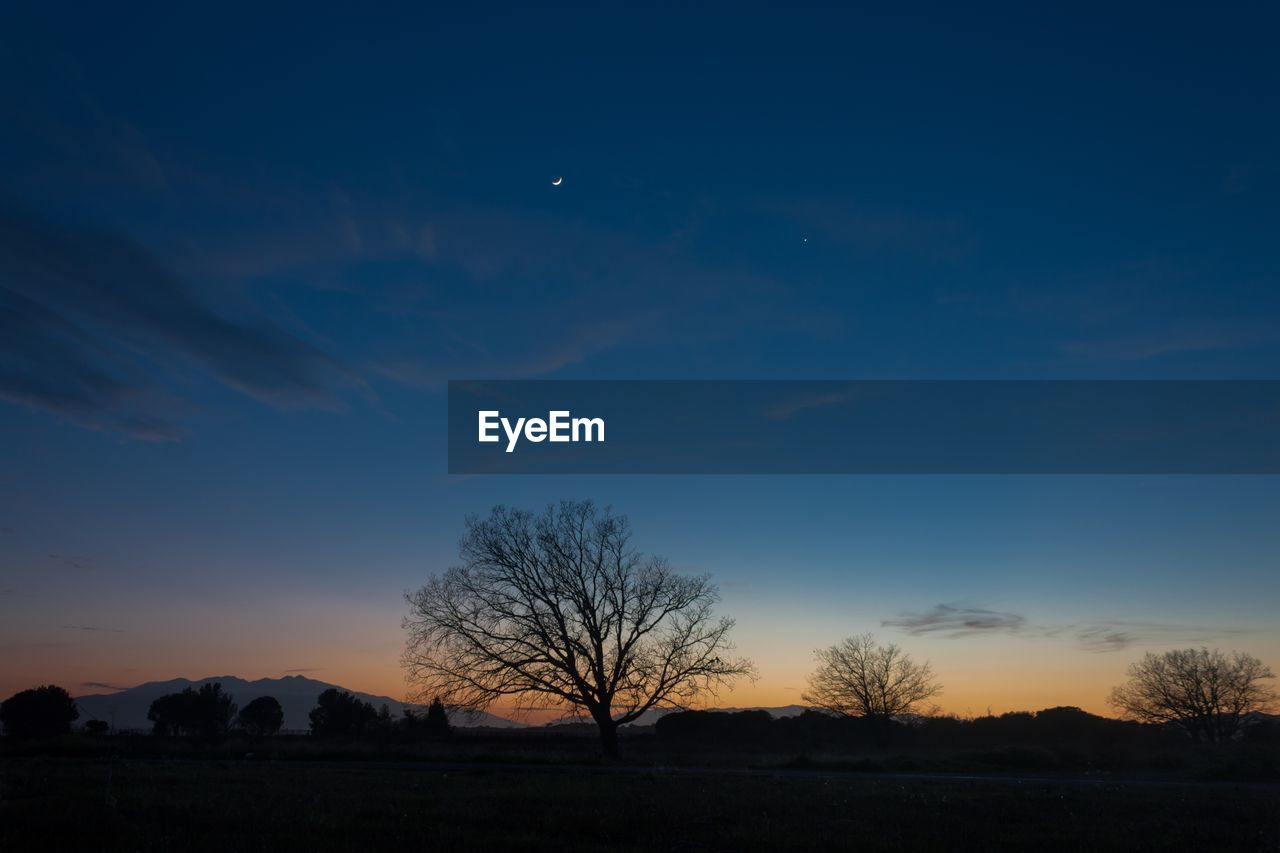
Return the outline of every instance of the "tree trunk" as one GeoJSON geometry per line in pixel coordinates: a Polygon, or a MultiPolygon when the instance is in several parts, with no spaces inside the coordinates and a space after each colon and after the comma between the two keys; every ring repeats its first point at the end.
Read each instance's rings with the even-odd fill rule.
{"type": "Polygon", "coordinates": [[[617,725],[612,719],[610,715],[605,715],[596,719],[600,733],[602,753],[605,759],[611,760],[619,757],[617,725]]]}

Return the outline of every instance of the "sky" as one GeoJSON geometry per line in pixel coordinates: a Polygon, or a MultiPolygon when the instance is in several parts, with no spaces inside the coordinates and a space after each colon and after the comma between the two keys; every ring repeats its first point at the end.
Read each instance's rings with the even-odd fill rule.
{"type": "Polygon", "coordinates": [[[965,714],[1069,704],[1104,713],[1106,692],[1144,652],[1193,645],[1247,650],[1280,668],[1280,485],[1274,477],[623,477],[447,475],[444,383],[450,379],[1280,379],[1280,123],[1275,8],[1260,5],[1033,8],[938,5],[657,8],[646,6],[329,9],[139,4],[128,9],[13,3],[0,13],[0,608],[0,695],[52,681],[78,694],[173,677],[309,675],[350,688],[402,697],[403,594],[454,563],[465,516],[501,503],[535,509],[560,499],[590,498],[630,517],[637,547],[718,581],[739,651],[755,660],[760,677],[715,700],[733,706],[799,703],[815,649],[867,630],[934,665],[943,709],[965,714]]]}

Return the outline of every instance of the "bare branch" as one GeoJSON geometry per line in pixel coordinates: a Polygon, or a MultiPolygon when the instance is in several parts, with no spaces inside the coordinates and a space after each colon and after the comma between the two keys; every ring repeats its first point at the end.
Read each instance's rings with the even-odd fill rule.
{"type": "Polygon", "coordinates": [[[677,575],[661,558],[643,556],[629,547],[630,531],[626,519],[586,503],[563,502],[539,515],[499,506],[486,519],[470,518],[460,546],[461,563],[406,596],[410,611],[403,624],[409,632],[403,663],[417,694],[468,708],[482,708],[503,697],[521,708],[555,708],[592,717],[601,727],[607,751],[615,729],[654,707],[684,707],[737,678],[755,674],[750,661],[730,657],[732,620],[714,617],[719,590],[706,578],[677,575]]]}
{"type": "Polygon", "coordinates": [[[1276,693],[1266,681],[1275,677],[1272,671],[1257,658],[1241,652],[1224,653],[1202,648],[1173,650],[1160,654],[1148,653],[1142,660],[1130,665],[1128,682],[1113,689],[1108,702],[1128,718],[1150,723],[1165,723],[1179,725],[1195,740],[1217,741],[1232,737],[1238,730],[1242,718],[1250,712],[1268,710],[1276,702],[1276,693]]]}
{"type": "Polygon", "coordinates": [[[809,691],[802,696],[804,700],[817,707],[840,715],[887,719],[910,712],[920,703],[938,694],[942,687],[935,682],[929,663],[916,663],[894,644],[878,645],[872,634],[862,634],[816,652],[820,666],[809,679],[809,691]]]}

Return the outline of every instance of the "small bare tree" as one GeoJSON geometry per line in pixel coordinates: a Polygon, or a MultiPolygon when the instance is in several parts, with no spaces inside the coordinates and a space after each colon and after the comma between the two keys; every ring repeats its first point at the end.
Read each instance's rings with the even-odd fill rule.
{"type": "Polygon", "coordinates": [[[854,636],[815,653],[820,665],[809,679],[809,690],[801,698],[814,706],[843,716],[868,718],[879,725],[896,716],[912,712],[918,705],[941,692],[941,685],[935,683],[929,663],[916,663],[895,644],[878,644],[871,633],[854,636]]]}
{"type": "Polygon", "coordinates": [[[1212,742],[1230,738],[1237,732],[1244,714],[1269,708],[1275,702],[1275,692],[1265,681],[1274,678],[1272,671],[1257,658],[1241,652],[1225,653],[1201,648],[1168,651],[1162,654],[1147,653],[1142,660],[1129,665],[1127,682],[1113,689],[1108,702],[1126,717],[1150,723],[1172,723],[1181,727],[1196,741],[1207,740],[1212,742]]]}
{"type": "Polygon", "coordinates": [[[423,698],[436,696],[453,705],[478,709],[506,696],[520,709],[555,708],[591,718],[598,726],[605,755],[617,755],[617,728],[655,707],[684,707],[735,678],[754,674],[749,660],[728,658],[733,620],[713,616],[718,590],[707,578],[677,575],[660,557],[644,557],[630,548],[627,520],[587,503],[564,502],[540,515],[499,506],[485,519],[469,517],[460,547],[461,563],[406,596],[411,611],[403,624],[410,631],[404,659],[408,679],[423,698]]]}

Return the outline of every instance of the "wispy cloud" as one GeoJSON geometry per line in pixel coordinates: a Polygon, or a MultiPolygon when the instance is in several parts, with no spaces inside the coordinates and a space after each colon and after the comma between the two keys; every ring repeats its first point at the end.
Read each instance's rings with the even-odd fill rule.
{"type": "MultiPolygon", "coordinates": [[[[528,378],[550,375],[633,345],[665,355],[676,349],[709,348],[738,336],[768,334],[823,335],[839,321],[819,315],[795,298],[794,290],[755,267],[732,268],[700,258],[694,250],[661,229],[642,231],[614,228],[594,222],[552,219],[534,212],[479,210],[438,212],[429,229],[433,236],[428,281],[454,284],[408,283],[383,296],[380,309],[393,324],[411,321],[416,332],[410,345],[369,360],[376,375],[416,388],[437,389],[449,378],[528,378]]],[[[407,224],[403,230],[411,235],[424,227],[407,224]]]]}
{"type": "Polygon", "coordinates": [[[169,441],[181,438],[181,430],[156,411],[168,408],[156,385],[141,374],[136,365],[78,325],[18,293],[0,286],[0,353],[6,366],[0,368],[0,399],[53,413],[90,429],[114,429],[147,441],[169,441]]]}
{"type": "Polygon", "coordinates": [[[1250,629],[1235,627],[1228,628],[1180,623],[1117,619],[1092,620],[1058,625],[1038,624],[1022,614],[953,603],[935,605],[931,610],[903,614],[896,618],[883,620],[881,626],[899,629],[912,636],[938,636],[956,638],[1005,633],[1027,638],[1068,637],[1081,650],[1100,653],[1120,651],[1136,646],[1211,642],[1235,635],[1252,633],[1250,629]]]}
{"type": "Polygon", "coordinates": [[[1114,626],[1107,626],[1089,626],[1076,629],[1075,634],[1077,645],[1084,650],[1096,652],[1110,652],[1123,650],[1140,641],[1140,637],[1132,631],[1123,630],[1114,626]]]}
{"type": "MultiPolygon", "coordinates": [[[[1123,650],[1134,646],[1163,645],[1174,643],[1200,644],[1218,641],[1234,636],[1253,633],[1252,629],[1244,628],[1144,621],[1107,620],[1096,623],[1089,623],[1066,626],[1058,630],[1073,636],[1078,647],[1090,652],[1109,652],[1123,650]]],[[[1045,633],[1054,633],[1054,628],[1045,633]]]]}
{"type": "Polygon", "coordinates": [[[883,626],[899,628],[912,635],[941,634],[954,637],[1002,631],[1017,632],[1026,626],[1026,618],[1018,614],[996,611],[957,604],[938,604],[929,611],[903,614],[900,618],[881,621],[883,626]]]}
{"type": "Polygon", "coordinates": [[[129,689],[129,685],[118,685],[104,682],[94,681],[82,682],[80,686],[85,689],[100,689],[118,691],[129,689]]]}
{"type": "Polygon", "coordinates": [[[62,625],[61,628],[65,630],[75,630],[89,632],[97,632],[124,633],[123,629],[102,626],[82,625],[62,625]]]}
{"type": "Polygon", "coordinates": [[[1063,355],[1081,360],[1134,362],[1175,355],[1229,349],[1267,342],[1274,338],[1270,333],[1249,329],[1190,328],[1183,330],[1170,330],[1068,341],[1062,345],[1063,355]]]}
{"type": "Polygon", "coordinates": [[[842,405],[855,399],[856,395],[854,391],[835,391],[828,393],[799,396],[786,400],[772,407],[765,412],[766,417],[775,420],[787,420],[801,412],[816,409],[842,405]]]}
{"type": "Polygon", "coordinates": [[[480,356],[435,362],[400,360],[375,364],[372,368],[378,375],[413,388],[438,390],[450,379],[477,379],[495,377],[506,379],[520,379],[544,376],[584,361],[593,355],[638,340],[652,319],[643,315],[633,315],[600,322],[589,322],[572,329],[563,337],[525,353],[510,353],[494,357],[480,356]]]}
{"type": "Polygon", "coordinates": [[[113,428],[147,440],[174,440],[183,434],[172,422],[176,402],[157,380],[177,363],[194,364],[223,384],[275,406],[341,408],[340,388],[364,385],[357,375],[333,358],[261,318],[232,320],[204,304],[163,264],[125,234],[105,229],[74,227],[48,221],[27,210],[0,205],[0,357],[0,398],[53,412],[89,428],[113,428]]]}

